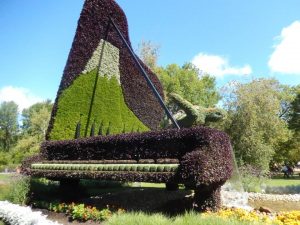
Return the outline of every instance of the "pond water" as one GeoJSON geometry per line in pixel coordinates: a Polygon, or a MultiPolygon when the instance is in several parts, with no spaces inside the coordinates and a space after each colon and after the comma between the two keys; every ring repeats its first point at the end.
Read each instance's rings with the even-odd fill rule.
{"type": "Polygon", "coordinates": [[[287,211],[300,210],[300,202],[295,202],[279,201],[275,201],[257,200],[250,200],[249,203],[250,206],[254,208],[258,208],[262,206],[265,207],[269,208],[272,212],[280,212],[287,211]]]}

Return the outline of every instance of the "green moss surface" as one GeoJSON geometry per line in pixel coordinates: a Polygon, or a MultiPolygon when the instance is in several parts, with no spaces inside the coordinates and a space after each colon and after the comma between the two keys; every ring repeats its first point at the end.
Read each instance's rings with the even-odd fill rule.
{"type": "MultiPolygon", "coordinates": [[[[104,135],[109,128],[109,134],[114,134],[126,132],[139,131],[141,132],[149,130],[135,115],[128,107],[125,102],[121,87],[117,78],[113,75],[110,79],[106,76],[99,76],[95,94],[95,97],[91,113],[90,122],[87,129],[88,130],[87,134],[89,135],[94,120],[95,122],[95,131],[96,135],[102,122],[103,125],[102,130],[104,135]]],[[[58,101],[58,108],[54,122],[54,126],[50,133],[50,140],[57,140],[74,139],[76,126],[79,120],[81,123],[80,133],[82,138],[84,136],[94,87],[96,74],[96,69],[95,69],[85,74],[81,74],[68,89],[64,90],[58,101]]]]}

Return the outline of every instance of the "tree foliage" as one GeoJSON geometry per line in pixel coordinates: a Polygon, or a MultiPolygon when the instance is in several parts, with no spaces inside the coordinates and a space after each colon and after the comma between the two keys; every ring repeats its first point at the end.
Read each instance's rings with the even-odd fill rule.
{"type": "Polygon", "coordinates": [[[202,75],[200,72],[193,64],[189,63],[184,64],[182,67],[176,64],[171,64],[164,67],[162,66],[158,66],[157,62],[159,54],[159,46],[155,44],[150,41],[142,41],[140,45],[139,44],[138,54],[142,61],[152,69],[158,76],[163,86],[166,95],[173,92],[178,94],[185,99],[195,105],[200,105],[204,107],[212,107],[220,101],[220,96],[216,87],[216,83],[215,78],[207,74],[202,75]]]}
{"type": "Polygon", "coordinates": [[[288,124],[289,129],[291,133],[290,137],[287,141],[280,144],[278,148],[276,148],[275,154],[273,158],[273,163],[295,163],[300,161],[300,122],[299,118],[300,106],[300,99],[299,95],[300,91],[300,87],[299,85],[295,87],[285,87],[285,101],[281,105],[282,107],[281,118],[285,120],[288,124]]]}
{"type": "Polygon", "coordinates": [[[48,125],[49,119],[49,115],[52,109],[53,103],[52,105],[51,100],[47,100],[43,102],[36,103],[28,108],[23,110],[22,113],[22,128],[23,132],[34,135],[34,134],[43,135],[44,132],[48,125]]]}
{"type": "Polygon", "coordinates": [[[141,59],[147,66],[153,70],[155,70],[157,66],[157,62],[159,54],[159,49],[160,49],[159,45],[156,44],[150,41],[143,41],[139,44],[138,49],[138,54],[141,59]]]}
{"type": "MultiPolygon", "coordinates": [[[[51,100],[46,100],[48,101],[36,103],[28,108],[23,110],[22,115],[22,129],[20,133],[18,141],[15,144],[10,150],[6,156],[6,164],[17,164],[21,163],[24,158],[33,154],[39,151],[40,143],[44,140],[47,127],[49,122],[52,105],[51,100]]],[[[1,164],[5,164],[4,162],[0,163],[1,164]]]]}
{"type": "Polygon", "coordinates": [[[174,92],[180,95],[185,99],[195,105],[200,105],[204,107],[212,107],[220,101],[220,96],[216,87],[215,78],[211,76],[207,75],[200,76],[200,72],[196,67],[189,63],[187,63],[181,67],[175,64],[168,65],[164,69],[163,67],[157,68],[157,73],[163,86],[166,93],[170,93],[174,92]]]}
{"type": "Polygon", "coordinates": [[[294,88],[290,88],[293,90],[294,100],[289,104],[288,119],[288,123],[289,127],[292,132],[292,135],[290,139],[286,142],[282,144],[276,153],[275,157],[276,155],[275,161],[279,162],[282,161],[295,163],[299,161],[300,161],[300,85],[299,85],[294,88]]]}
{"type": "Polygon", "coordinates": [[[277,80],[271,79],[258,79],[245,84],[236,83],[225,105],[228,109],[229,115],[227,122],[225,126],[226,131],[230,134],[237,159],[240,164],[248,164],[259,167],[263,170],[268,170],[268,166],[280,144],[285,142],[290,138],[291,132],[289,131],[287,122],[280,117],[282,110],[281,103],[286,100],[286,94],[285,89],[277,80]]]}
{"type": "Polygon", "coordinates": [[[296,88],[295,86],[295,95],[296,95],[294,100],[291,104],[291,109],[289,114],[290,116],[289,123],[289,127],[295,131],[298,132],[300,132],[300,86],[299,84],[296,88]]]}
{"type": "Polygon", "coordinates": [[[18,108],[17,104],[12,101],[8,102],[2,102],[0,106],[0,148],[4,150],[5,151],[9,151],[14,143],[15,143],[17,139],[18,125],[18,108]]]}
{"type": "Polygon", "coordinates": [[[0,153],[0,165],[15,164],[21,163],[25,156],[29,156],[35,153],[39,150],[40,143],[44,140],[46,131],[49,121],[52,108],[52,104],[50,100],[46,101],[37,103],[22,111],[22,119],[21,124],[23,125],[19,127],[18,118],[19,117],[18,110],[18,106],[13,102],[3,102],[0,106],[0,150],[6,150],[1,152],[0,153]]]}

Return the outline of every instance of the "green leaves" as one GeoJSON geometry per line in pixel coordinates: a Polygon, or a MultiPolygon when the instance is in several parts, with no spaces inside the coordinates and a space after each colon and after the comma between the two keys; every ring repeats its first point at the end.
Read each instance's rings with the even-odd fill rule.
{"type": "Polygon", "coordinates": [[[2,102],[0,106],[0,150],[2,149],[6,151],[9,151],[14,143],[15,143],[18,129],[18,123],[17,119],[18,115],[18,108],[17,104],[11,101],[9,102],[2,102]]]}
{"type": "Polygon", "coordinates": [[[284,95],[282,87],[279,82],[273,79],[258,79],[245,84],[237,84],[231,94],[232,98],[226,103],[229,113],[229,119],[226,126],[227,131],[231,136],[236,156],[239,163],[251,164],[264,170],[268,170],[269,164],[279,144],[286,141],[290,136],[286,121],[280,118],[282,96],[284,95]]]}
{"type": "Polygon", "coordinates": [[[208,75],[208,74],[199,76],[200,71],[195,68],[192,64],[186,64],[180,68],[177,64],[172,64],[163,69],[163,67],[157,68],[157,73],[162,84],[164,88],[165,92],[170,93],[174,92],[182,96],[183,98],[196,105],[200,105],[204,107],[212,107],[220,101],[220,96],[218,92],[216,87],[215,78],[208,75]]]}

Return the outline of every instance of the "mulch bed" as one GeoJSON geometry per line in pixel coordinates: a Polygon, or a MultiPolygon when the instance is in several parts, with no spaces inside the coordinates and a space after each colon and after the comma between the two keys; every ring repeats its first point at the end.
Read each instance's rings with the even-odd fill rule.
{"type": "Polygon", "coordinates": [[[33,211],[40,211],[44,214],[42,215],[47,215],[47,219],[52,220],[50,221],[55,221],[61,224],[66,225],[97,225],[95,224],[99,225],[101,223],[92,221],[81,222],[74,220],[72,221],[68,216],[63,213],[57,213],[44,209],[33,209],[33,211]]]}

